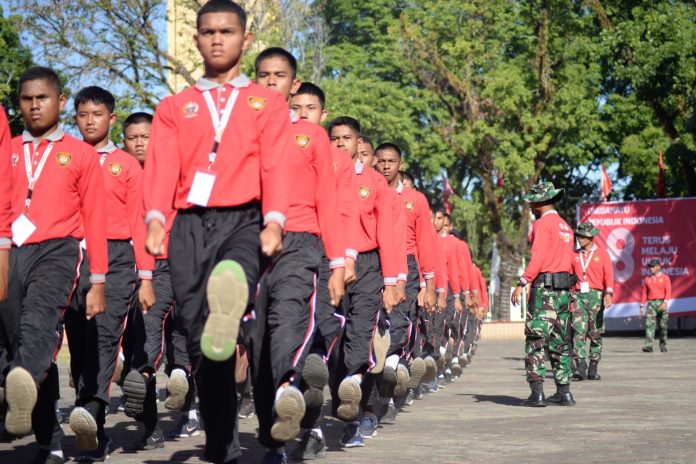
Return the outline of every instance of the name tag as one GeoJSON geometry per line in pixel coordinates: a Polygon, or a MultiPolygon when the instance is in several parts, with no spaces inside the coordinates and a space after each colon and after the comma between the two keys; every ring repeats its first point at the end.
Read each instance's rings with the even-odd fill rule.
{"type": "Polygon", "coordinates": [[[589,293],[590,289],[589,282],[580,282],[580,292],[583,293],[589,293]]]}
{"type": "Polygon", "coordinates": [[[15,244],[20,248],[25,242],[34,232],[37,228],[26,215],[22,214],[13,222],[11,226],[12,234],[12,238],[15,244]]]}
{"type": "Polygon", "coordinates": [[[187,201],[196,205],[206,207],[209,201],[215,181],[216,177],[215,173],[204,171],[197,171],[194,178],[187,200],[187,201]]]}

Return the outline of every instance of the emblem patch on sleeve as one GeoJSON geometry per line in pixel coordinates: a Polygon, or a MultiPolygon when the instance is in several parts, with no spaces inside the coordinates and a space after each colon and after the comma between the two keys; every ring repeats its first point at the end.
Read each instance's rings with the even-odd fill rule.
{"type": "Polygon", "coordinates": [[[259,111],[263,110],[266,104],[266,99],[262,97],[249,96],[248,100],[248,104],[251,109],[258,112],[259,111]]]}

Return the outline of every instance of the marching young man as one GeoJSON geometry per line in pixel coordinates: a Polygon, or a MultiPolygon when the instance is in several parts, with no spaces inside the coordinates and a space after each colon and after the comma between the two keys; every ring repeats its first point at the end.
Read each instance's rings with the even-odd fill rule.
{"type": "MultiPolygon", "coordinates": [[[[359,203],[361,229],[356,237],[350,238],[355,240],[357,256],[349,255],[356,258],[357,281],[347,289],[347,321],[339,352],[336,379],[342,379],[336,393],[341,405],[336,409],[339,419],[350,421],[358,420],[362,399],[364,408],[370,397],[373,382],[363,382],[368,371],[376,364],[372,347],[372,340],[376,329],[377,317],[381,307],[390,313],[397,301],[395,286],[399,269],[399,259],[397,255],[397,247],[393,240],[393,202],[384,178],[358,160],[358,142],[361,131],[358,120],[345,116],[334,119],[329,125],[328,132],[333,145],[349,154],[355,162],[356,184],[354,201],[359,203]]],[[[358,422],[348,423],[341,441],[346,446],[363,446],[362,437],[358,429],[358,422]]],[[[376,428],[376,418],[366,416],[376,428]]]]}
{"type": "Polygon", "coordinates": [[[5,425],[8,432],[17,435],[27,435],[32,429],[41,448],[35,462],[64,463],[61,442],[63,434],[55,413],[58,388],[58,372],[53,360],[62,341],[57,328],[74,292],[82,257],[79,241],[87,238],[91,286],[86,295],[85,312],[80,316],[92,323],[105,309],[104,287],[108,267],[106,233],[106,207],[104,181],[99,164],[99,156],[91,146],[64,133],[58,120],[66,102],[57,73],[42,67],[28,69],[19,79],[19,102],[26,129],[23,134],[12,141],[12,193],[13,247],[11,251],[9,297],[0,307],[5,355],[2,371],[6,375],[5,395],[8,406],[5,425]]]}
{"type": "MultiPolygon", "coordinates": [[[[413,326],[416,321],[416,303],[421,288],[420,275],[422,274],[425,282],[424,299],[424,306],[429,308],[435,305],[435,287],[434,283],[435,265],[435,249],[437,245],[431,232],[430,213],[426,198],[420,193],[405,187],[399,179],[399,169],[401,165],[401,150],[397,145],[382,142],[375,151],[377,156],[377,169],[386,179],[390,188],[398,195],[398,206],[405,214],[406,250],[408,265],[408,275],[406,283],[406,300],[395,307],[390,317],[390,326],[391,344],[387,354],[386,367],[394,369],[400,381],[394,393],[396,397],[404,396],[408,390],[409,376],[414,376],[413,383],[418,385],[425,371],[425,364],[421,358],[414,358],[410,365],[410,374],[400,372],[406,369],[406,364],[399,364],[400,359],[408,360],[405,356],[409,352],[410,338],[413,326]]],[[[382,421],[391,422],[397,413],[394,404],[391,400],[387,414],[382,421]]]]}
{"type": "MultiPolygon", "coordinates": [[[[332,306],[339,305],[344,293],[344,249],[331,160],[331,145],[325,131],[319,126],[302,119],[292,112],[291,148],[286,155],[289,159],[287,177],[303,180],[291,191],[282,253],[274,258],[262,277],[256,306],[257,316],[255,340],[251,347],[254,361],[254,397],[260,425],[259,442],[269,450],[263,462],[284,462],[284,444],[298,436],[305,411],[304,395],[298,389],[305,359],[310,348],[315,326],[316,279],[324,250],[330,264],[331,274],[328,281],[328,291],[332,306]]],[[[300,85],[296,77],[297,63],[293,55],[281,48],[270,48],[261,52],[256,59],[256,83],[282,95],[287,101],[300,85]]],[[[304,370],[306,384],[315,389],[325,386],[323,363],[304,370]]]]}
{"type": "Polygon", "coordinates": [[[204,75],[196,85],[162,101],[157,109],[152,127],[145,171],[145,205],[148,228],[147,248],[155,256],[163,255],[167,216],[174,207],[177,211],[169,240],[169,263],[175,299],[180,308],[175,321],[186,335],[189,354],[198,390],[201,414],[206,430],[205,459],[216,463],[235,462],[241,454],[237,432],[237,404],[234,354],[241,323],[253,319],[251,309],[261,266],[261,254],[271,258],[282,250],[282,233],[286,220],[291,179],[287,174],[290,122],[287,105],[282,96],[251,82],[240,70],[242,53],[251,45],[252,34],[246,30],[246,12],[231,0],[211,0],[203,5],[197,16],[195,41],[204,63],[204,75]]]}
{"type": "MultiPolygon", "coordinates": [[[[111,446],[104,430],[105,408],[109,404],[111,383],[114,376],[124,324],[129,308],[130,297],[138,277],[141,281],[138,300],[145,311],[153,304],[155,298],[151,280],[154,261],[144,250],[145,233],[142,205],[142,169],[134,158],[116,147],[109,139],[110,129],[116,119],[114,112],[115,102],[113,94],[99,87],[93,86],[82,89],[75,97],[76,122],[84,141],[95,148],[104,182],[107,206],[106,235],[108,243],[109,270],[105,293],[108,310],[87,322],[84,316],[86,306],[84,297],[90,289],[88,261],[83,262],[78,286],[72,306],[65,314],[65,326],[71,353],[71,372],[76,389],[76,406],[70,414],[70,425],[76,436],[76,447],[87,452],[79,459],[102,461],[109,455],[111,446]]],[[[87,250],[92,245],[87,241],[87,250]]]]}
{"type": "MultiPolygon", "coordinates": [[[[315,313],[316,329],[310,355],[308,355],[303,373],[303,381],[307,388],[305,392],[306,410],[301,426],[304,431],[299,444],[292,454],[293,459],[312,459],[326,456],[326,444],[322,430],[318,423],[323,403],[323,388],[328,381],[329,375],[327,364],[331,363],[333,372],[338,356],[337,342],[341,335],[346,320],[342,311],[331,304],[328,288],[328,281],[330,274],[330,263],[324,252],[317,282],[317,293],[315,313]],[[309,385],[307,380],[313,378],[322,380],[313,385],[309,385]]],[[[331,145],[331,157],[341,226],[346,254],[345,261],[346,265],[345,280],[346,284],[352,284],[355,280],[355,238],[358,234],[352,231],[360,227],[358,204],[354,200],[354,194],[356,178],[354,163],[349,154],[331,145]]],[[[315,124],[323,123],[328,114],[325,108],[325,96],[321,88],[311,83],[303,82],[291,97],[290,107],[300,118],[315,124]]]]}

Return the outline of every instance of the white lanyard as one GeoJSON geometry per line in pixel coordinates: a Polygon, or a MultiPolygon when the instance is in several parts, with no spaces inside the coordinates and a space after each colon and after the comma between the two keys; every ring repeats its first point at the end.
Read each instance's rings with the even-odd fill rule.
{"type": "Polygon", "coordinates": [[[584,253],[582,250],[580,253],[580,257],[581,265],[583,272],[583,279],[586,279],[586,271],[591,261],[594,251],[595,250],[592,250],[589,255],[589,257],[587,263],[584,260],[584,253]]]}
{"type": "Polygon", "coordinates": [[[222,113],[222,117],[220,117],[219,111],[212,98],[210,89],[203,93],[210,115],[215,133],[215,138],[213,146],[209,155],[209,169],[215,161],[218,147],[222,137],[222,135],[229,122],[232,110],[239,94],[239,90],[235,88],[232,92],[228,101],[222,113]]]}
{"type": "Polygon", "coordinates": [[[25,203],[26,211],[28,211],[32,196],[33,190],[42,172],[46,162],[52,150],[54,143],[50,142],[47,147],[46,147],[35,171],[33,171],[32,164],[32,156],[29,149],[29,143],[24,143],[24,154],[25,166],[28,183],[28,188],[25,203]]]}

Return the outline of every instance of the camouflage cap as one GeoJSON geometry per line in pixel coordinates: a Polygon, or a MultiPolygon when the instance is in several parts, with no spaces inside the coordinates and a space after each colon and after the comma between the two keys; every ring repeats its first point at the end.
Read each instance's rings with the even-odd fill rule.
{"type": "Polygon", "coordinates": [[[650,267],[659,266],[660,264],[660,262],[658,258],[653,258],[648,262],[647,266],[650,267]]]}
{"type": "Polygon", "coordinates": [[[530,191],[525,194],[523,200],[529,203],[541,203],[550,201],[557,197],[561,197],[564,191],[563,189],[556,189],[551,182],[541,182],[533,187],[530,191]]]}
{"type": "Polygon", "coordinates": [[[579,224],[576,228],[575,233],[576,236],[579,236],[592,239],[593,237],[598,236],[600,232],[590,221],[579,224]]]}

